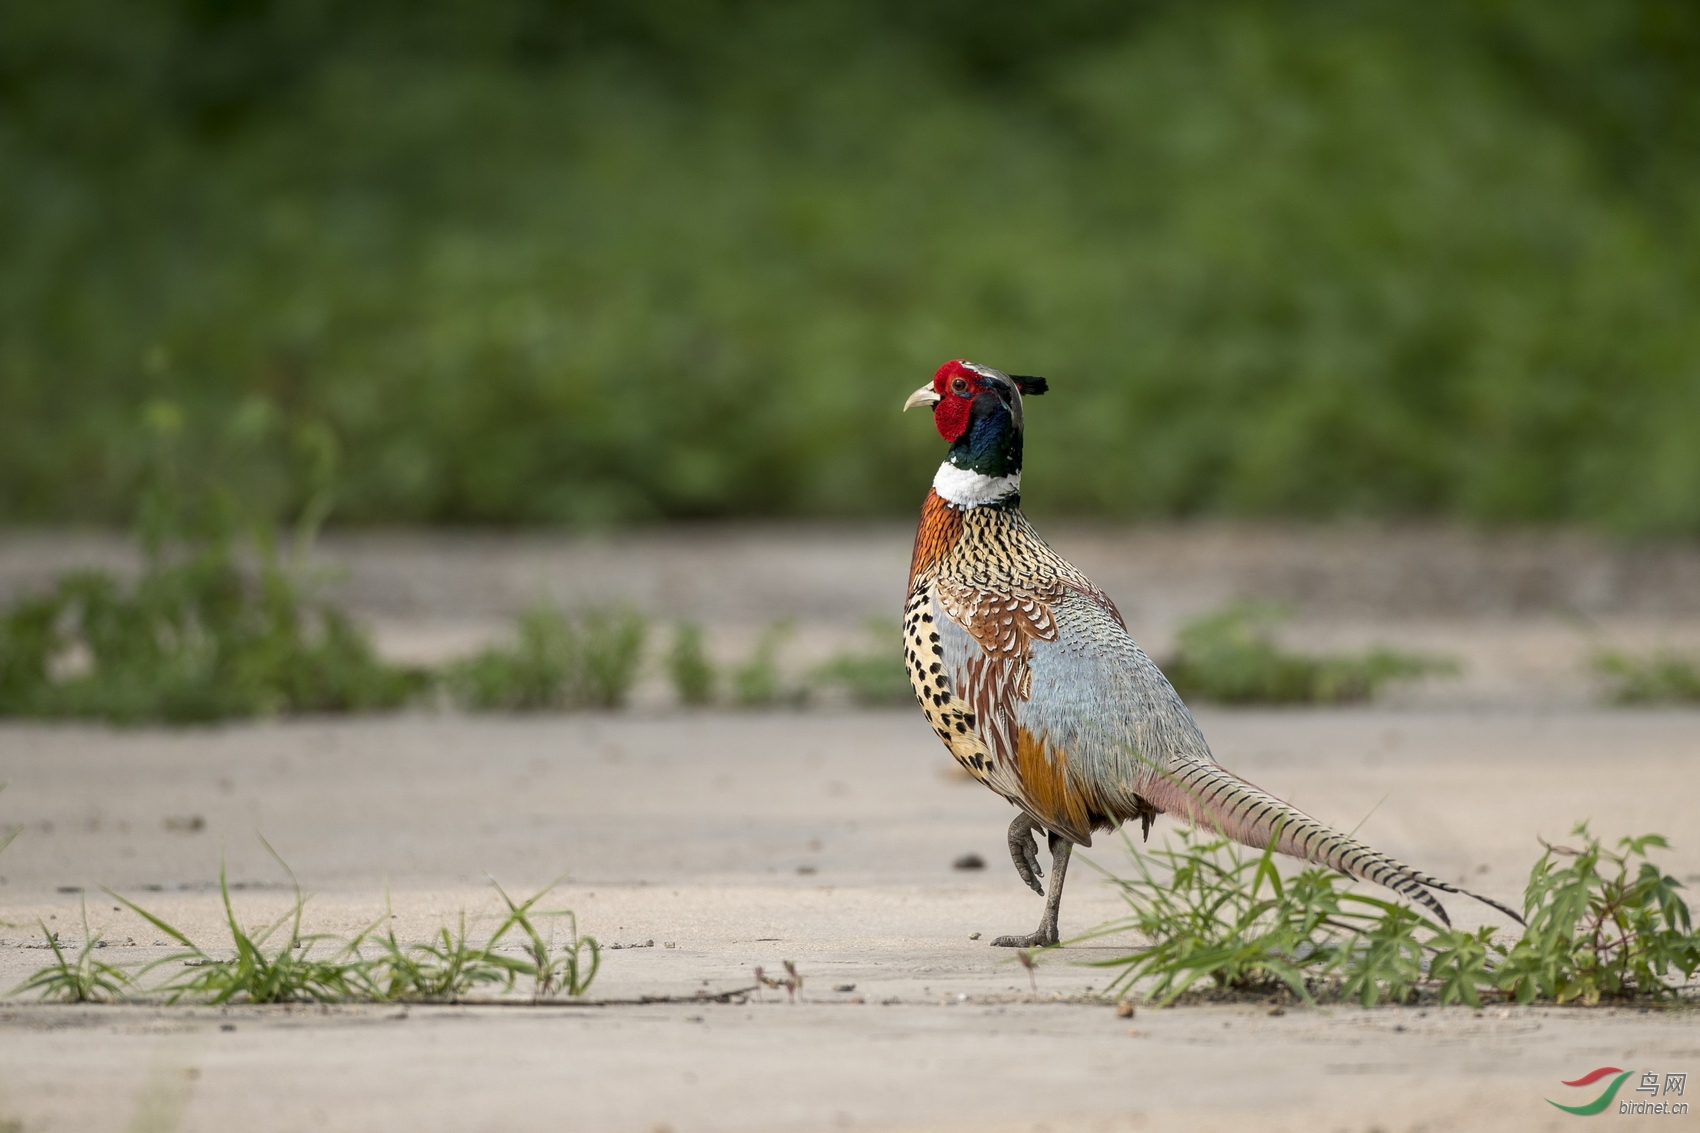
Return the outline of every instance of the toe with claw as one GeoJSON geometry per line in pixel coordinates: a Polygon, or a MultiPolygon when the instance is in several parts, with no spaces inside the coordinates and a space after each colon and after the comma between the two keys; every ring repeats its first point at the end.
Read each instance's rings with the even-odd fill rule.
{"type": "Polygon", "coordinates": [[[1007,841],[1012,860],[1018,873],[1026,884],[1042,897],[1046,894],[1040,878],[1044,875],[1039,863],[1037,850],[1036,825],[1027,814],[1019,813],[1009,827],[1007,841]]]}

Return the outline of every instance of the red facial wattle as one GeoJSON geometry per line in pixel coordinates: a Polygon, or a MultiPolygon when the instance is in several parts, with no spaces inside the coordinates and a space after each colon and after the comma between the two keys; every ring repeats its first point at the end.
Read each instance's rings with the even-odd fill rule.
{"type": "Polygon", "coordinates": [[[943,364],[935,373],[933,385],[940,398],[934,409],[934,423],[944,440],[954,443],[968,428],[973,398],[980,390],[977,376],[957,359],[943,364]],[[966,395],[955,393],[952,383],[959,378],[967,382],[966,395]]]}

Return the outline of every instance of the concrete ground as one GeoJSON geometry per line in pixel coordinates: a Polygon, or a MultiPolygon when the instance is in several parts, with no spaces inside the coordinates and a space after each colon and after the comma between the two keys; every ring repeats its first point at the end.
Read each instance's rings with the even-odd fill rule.
{"type": "MultiPolygon", "coordinates": [[[[73,1007],[0,1002],[0,1130],[566,1130],[694,1133],[713,1130],[1562,1130],[1578,1120],[1547,1103],[1588,1100],[1560,1083],[1598,1067],[1700,1073],[1700,1014],[1603,1009],[1294,1009],[1272,1016],[1264,1006],[1142,1009],[1130,1020],[1093,1001],[1112,973],[1083,963],[1113,958],[1135,942],[1124,935],[1062,949],[1028,977],[989,937],[1032,927],[1040,902],[1017,881],[1002,848],[1007,805],[949,772],[935,740],[912,712],[653,713],[485,719],[425,713],[347,721],[307,720],[182,731],[0,725],[0,827],[24,827],[0,861],[0,987],[11,988],[47,959],[37,922],[80,944],[82,901],[110,960],[135,964],[171,953],[162,933],[99,892],[105,884],[210,944],[220,940],[217,870],[226,864],[240,921],[255,927],[288,907],[282,873],[255,838],[263,833],[311,891],[305,931],[347,934],[390,914],[399,937],[417,941],[464,910],[487,929],[496,907],[489,876],[517,895],[566,877],[549,903],[575,909],[581,929],[611,946],[592,994],[620,998],[736,988],[791,959],[806,980],[798,1003],[772,989],[747,1002],[639,1006],[251,1008],[73,1007]],[[987,861],[978,872],[951,868],[968,852],[987,861]]],[[[1542,837],[1561,840],[1581,817],[1605,835],[1661,830],[1676,841],[1665,867],[1700,884],[1700,712],[1431,706],[1321,711],[1201,711],[1222,762],[1413,865],[1513,900],[1542,837]]],[[[1118,915],[1117,896],[1082,862],[1072,872],[1063,930],[1077,933],[1118,915]]],[[[1692,1128],[1693,1118],[1600,1115],[1615,1127],[1692,1128]]],[[[1460,924],[1491,923],[1492,911],[1458,897],[1447,902],[1460,924]]],[[[1125,860],[1113,838],[1084,855],[1110,871],[1125,860]]]]}
{"type": "MultiPolygon", "coordinates": [[[[956,776],[916,712],[680,713],[653,670],[627,714],[491,719],[429,713],[178,730],[0,724],[0,830],[24,828],[0,860],[0,993],[46,962],[39,923],[79,946],[83,900],[104,959],[138,965],[173,953],[164,935],[99,891],[107,885],[214,947],[224,938],[216,885],[223,862],[242,924],[260,926],[289,908],[287,879],[256,838],[266,836],[311,892],[305,931],[348,935],[387,918],[402,941],[419,941],[466,910],[474,935],[495,923],[492,876],[517,895],[565,878],[547,904],[575,909],[581,929],[609,946],[592,996],[626,998],[736,989],[791,959],[805,978],[801,996],[639,1006],[250,1008],[71,1007],[0,998],[0,1132],[205,1130],[902,1130],[1563,1130],[1578,1120],[1551,1107],[1593,1092],[1559,1084],[1597,1067],[1700,1073],[1700,1015],[1627,1010],[1174,1008],[1119,1017],[1100,998],[1113,971],[1083,965],[1125,953],[1127,935],[1066,947],[1029,977],[987,939],[1033,927],[1040,907],[1004,859],[1005,804],[956,776]],[[983,871],[952,869],[965,853],[985,859],[983,871]]],[[[1464,675],[1394,689],[1377,709],[1200,712],[1221,760],[1277,793],[1426,870],[1513,901],[1539,845],[1586,817],[1605,835],[1661,830],[1676,842],[1665,867],[1700,886],[1700,712],[1604,709],[1587,659],[1597,647],[1700,646],[1700,546],[1622,545],[1570,534],[1214,525],[1117,530],[1040,526],[1115,598],[1138,638],[1160,656],[1185,620],[1235,598],[1286,603],[1295,615],[1285,637],[1297,647],[1389,645],[1457,656],[1464,675]]],[[[321,591],[364,621],[390,656],[435,662],[505,636],[516,612],[533,603],[631,602],[658,621],[697,620],[719,658],[737,659],[775,619],[795,625],[786,661],[799,668],[863,638],[868,618],[896,618],[911,529],[895,523],[858,528],[732,527],[608,536],[382,533],[327,537],[309,567],[321,591]]],[[[75,566],[135,570],[134,549],[112,534],[0,532],[0,600],[38,589],[75,566]]],[[[1063,930],[1077,934],[1116,917],[1123,906],[1083,860],[1072,872],[1063,930]]],[[[1600,1115],[1602,1124],[1689,1127],[1693,1119],[1600,1115]]],[[[1447,903],[1460,924],[1488,923],[1489,910],[1460,897],[1447,903]]],[[[1083,856],[1114,872],[1126,859],[1113,838],[1083,856]]]]}

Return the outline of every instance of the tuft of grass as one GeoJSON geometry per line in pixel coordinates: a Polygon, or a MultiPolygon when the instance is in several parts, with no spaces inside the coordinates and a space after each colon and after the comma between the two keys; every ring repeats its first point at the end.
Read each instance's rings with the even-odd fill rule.
{"type": "Polygon", "coordinates": [[[203,947],[165,919],[110,890],[103,890],[182,946],[182,950],[141,967],[135,976],[93,957],[100,943],[89,931],[84,907],[84,947],[74,956],[67,956],[52,933],[47,936],[56,961],[33,974],[15,992],[39,991],[42,996],[80,1002],[117,999],[129,995],[163,996],[167,1003],[408,1002],[453,1002],[480,988],[510,993],[522,979],[530,979],[533,1000],[585,994],[600,968],[600,947],[594,938],[581,935],[571,910],[540,911],[535,907],[554,888],[553,884],[520,902],[493,882],[508,912],[482,943],[470,937],[464,910],[454,928],[443,927],[427,942],[404,945],[395,935],[388,915],[349,940],[301,933],[306,898],[289,866],[261,839],[288,876],[295,896],[288,911],[257,932],[244,929],[234,910],[224,870],[220,870],[220,888],[230,940],[229,949],[203,947]],[[158,968],[175,972],[162,982],[143,988],[140,979],[158,968]],[[562,921],[567,929],[558,942],[552,926],[562,921]],[[517,953],[504,950],[515,938],[521,940],[517,953]]]}
{"type": "Polygon", "coordinates": [[[647,630],[643,617],[629,608],[588,610],[571,617],[550,607],[537,607],[520,615],[517,644],[489,649],[449,667],[445,679],[451,695],[462,707],[473,710],[537,710],[594,707],[614,708],[624,704],[636,679],[647,630]]]}
{"type": "Polygon", "coordinates": [[[1129,918],[1104,926],[1093,935],[1132,929],[1153,943],[1136,954],[1104,963],[1121,971],[1109,991],[1131,990],[1136,983],[1149,980],[1148,998],[1167,1003],[1200,985],[1253,995],[1282,990],[1310,1002],[1314,981],[1334,974],[1349,956],[1356,938],[1373,930],[1384,916],[1393,915],[1373,956],[1374,966],[1357,987],[1360,996],[1403,1000],[1421,973],[1411,966],[1407,918],[1415,915],[1390,902],[1342,891],[1343,878],[1329,870],[1310,869],[1288,879],[1278,872],[1272,849],[1252,857],[1229,841],[1187,830],[1161,849],[1145,851],[1127,842],[1136,873],[1131,879],[1114,878],[1133,911],[1129,918]]]}
{"type": "Polygon", "coordinates": [[[841,652],[815,670],[813,677],[818,685],[841,688],[855,704],[872,707],[905,705],[913,702],[914,694],[903,664],[900,631],[896,624],[886,619],[874,618],[867,623],[866,631],[871,641],[870,648],[862,652],[841,652]]]}
{"type": "MultiPolygon", "coordinates": [[[[374,941],[378,955],[366,967],[366,987],[370,997],[390,1001],[453,1002],[480,988],[511,992],[521,978],[531,978],[533,1000],[545,1000],[563,993],[574,998],[586,993],[600,967],[600,946],[594,938],[579,935],[575,916],[570,910],[536,911],[535,906],[558,882],[517,903],[492,879],[493,885],[507,908],[507,914],[483,943],[474,943],[468,933],[464,909],[454,930],[444,926],[427,942],[404,946],[389,929],[374,941]],[[541,919],[566,921],[565,940],[557,947],[552,931],[546,934],[536,922],[541,919]],[[515,934],[524,940],[521,956],[501,954],[499,947],[515,934]]],[[[352,950],[361,955],[371,931],[355,939],[352,950]]]]}
{"type": "MultiPolygon", "coordinates": [[[[545,1000],[563,994],[576,998],[587,992],[600,967],[600,946],[594,938],[579,935],[575,915],[569,910],[538,912],[533,907],[555,887],[551,886],[517,903],[497,884],[493,883],[509,912],[482,944],[469,937],[464,910],[453,930],[445,926],[428,942],[404,946],[390,929],[375,940],[377,955],[364,966],[366,997],[385,1001],[454,1002],[481,988],[510,993],[522,978],[530,978],[532,999],[545,1000]],[[566,921],[565,940],[557,947],[552,932],[547,934],[536,923],[541,918],[566,921]],[[521,955],[503,954],[498,948],[516,934],[524,939],[521,955]]],[[[350,945],[356,954],[362,954],[368,935],[364,934],[350,945]]]]}
{"type": "Polygon", "coordinates": [[[786,681],[780,666],[780,650],[793,631],[790,622],[781,621],[770,625],[761,635],[748,658],[731,673],[732,690],[736,703],[742,707],[755,708],[799,703],[807,698],[807,687],[786,681]]]}
{"type": "Polygon", "coordinates": [[[1486,998],[1560,1003],[1669,998],[1700,968],[1700,934],[1694,934],[1680,884],[1647,859],[1647,850],[1667,846],[1658,834],[1624,839],[1608,851],[1583,823],[1574,829],[1582,848],[1546,847],[1531,872],[1523,904],[1529,927],[1517,941],[1506,943],[1492,926],[1467,932],[1438,925],[1405,905],[1349,891],[1350,878],[1311,867],[1283,878],[1270,849],[1252,856],[1228,841],[1191,830],[1159,850],[1145,851],[1126,841],[1135,868],[1132,878],[1112,878],[1133,910],[1129,917],[1094,929],[1092,937],[1131,929],[1150,941],[1148,948],[1096,965],[1118,970],[1109,992],[1129,992],[1141,984],[1148,998],[1165,1004],[1189,993],[1257,997],[1285,992],[1305,1002],[1344,1000],[1369,1005],[1429,1000],[1478,1006],[1486,998]]]}
{"type": "Polygon", "coordinates": [[[324,958],[313,958],[311,950],[329,937],[301,935],[301,925],[306,900],[292,871],[265,839],[260,841],[289,877],[295,898],[288,912],[255,933],[244,929],[233,908],[224,867],[220,868],[220,892],[234,955],[228,958],[212,955],[167,921],[110,890],[105,891],[186,949],[145,966],[143,973],[158,967],[180,966],[186,970],[153,990],[165,994],[167,1002],[232,1003],[336,1002],[361,998],[367,975],[355,949],[346,945],[324,958]]]}
{"type": "Polygon", "coordinates": [[[718,683],[718,672],[707,655],[702,628],[698,624],[686,622],[676,626],[673,643],[667,657],[668,675],[681,703],[694,706],[707,705],[713,701],[718,683]]]}
{"type": "Polygon", "coordinates": [[[125,997],[132,986],[132,979],[120,966],[98,959],[94,953],[105,945],[90,929],[85,898],[82,907],[83,944],[74,955],[67,956],[56,934],[42,922],[38,922],[54,958],[53,963],[38,970],[12,991],[13,995],[36,990],[42,998],[78,1003],[114,1001],[125,997]]]}
{"type": "Polygon", "coordinates": [[[470,942],[463,910],[454,930],[443,926],[429,942],[403,946],[391,930],[376,941],[380,954],[367,971],[373,998],[390,1001],[455,1002],[479,987],[493,987],[502,991],[510,990],[527,964],[517,957],[498,955],[491,944],[482,946],[470,942]]]}
{"type": "Polygon", "coordinates": [[[1177,652],[1163,664],[1164,672],[1183,697],[1233,704],[1338,703],[1370,700],[1386,683],[1432,675],[1456,675],[1459,666],[1450,658],[1408,654],[1379,647],[1362,654],[1309,655],[1287,652],[1276,643],[1272,631],[1285,617],[1277,608],[1237,602],[1186,624],[1179,633],[1177,652]]]}
{"type": "Polygon", "coordinates": [[[1700,701],[1700,659],[1671,651],[1658,651],[1649,655],[1639,656],[1613,650],[1601,650],[1593,655],[1592,664],[1595,671],[1611,680],[1613,686],[1609,694],[1611,700],[1622,704],[1700,701]]]}

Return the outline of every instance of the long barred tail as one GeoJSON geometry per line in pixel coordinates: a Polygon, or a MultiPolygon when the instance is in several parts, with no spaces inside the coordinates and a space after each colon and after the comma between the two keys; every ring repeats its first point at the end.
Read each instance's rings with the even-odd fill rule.
{"type": "Polygon", "coordinates": [[[1276,851],[1377,884],[1424,906],[1444,924],[1451,925],[1446,911],[1429,889],[1471,896],[1523,924],[1522,916],[1503,904],[1428,876],[1325,825],[1213,762],[1189,759],[1177,762],[1140,791],[1140,795],[1163,811],[1188,819],[1195,825],[1254,848],[1265,848],[1274,837],[1276,851]]]}

